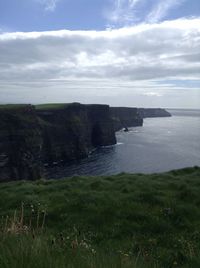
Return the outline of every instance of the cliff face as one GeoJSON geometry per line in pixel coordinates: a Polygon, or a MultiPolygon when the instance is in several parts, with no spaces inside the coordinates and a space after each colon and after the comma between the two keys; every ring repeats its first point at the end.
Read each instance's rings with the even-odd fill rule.
{"type": "Polygon", "coordinates": [[[138,126],[142,126],[143,124],[143,119],[145,118],[158,117],[169,117],[172,115],[164,109],[158,108],[138,108],[120,107],[110,107],[110,113],[114,123],[115,132],[123,128],[133,127],[138,126]]]}
{"type": "Polygon", "coordinates": [[[16,107],[14,106],[7,108],[0,109],[0,180],[32,179],[36,179],[40,177],[41,171],[40,155],[42,146],[41,131],[40,127],[35,111],[34,107],[30,105],[16,107]]]}
{"type": "Polygon", "coordinates": [[[116,143],[115,133],[110,119],[109,110],[109,106],[105,105],[84,105],[77,103],[64,106],[66,107],[55,109],[42,109],[37,111],[37,115],[40,120],[40,123],[42,128],[43,142],[42,158],[44,163],[51,164],[61,161],[66,162],[82,158],[87,156],[90,150],[96,147],[114,144],[116,143]]]}
{"type": "Polygon", "coordinates": [[[115,131],[117,131],[123,128],[139,126],[142,126],[143,124],[143,119],[139,113],[137,108],[119,107],[110,107],[110,110],[111,116],[113,120],[115,128],[115,131]]]}
{"type": "Polygon", "coordinates": [[[75,104],[64,105],[63,107],[35,109],[35,107],[30,105],[4,107],[0,109],[0,181],[5,180],[32,179],[39,179],[42,175],[42,168],[44,164],[52,164],[80,159],[87,156],[90,150],[99,146],[111,145],[116,143],[115,133],[112,121],[110,118],[109,106],[105,105],[83,105],[75,104]]]}
{"type": "Polygon", "coordinates": [[[142,118],[160,117],[169,117],[172,115],[169,112],[164,109],[158,108],[138,108],[138,112],[142,118]]]}
{"type": "Polygon", "coordinates": [[[147,117],[170,116],[170,114],[162,109],[143,109],[120,107],[113,107],[111,108],[107,105],[84,105],[77,103],[65,104],[35,106],[29,105],[16,105],[0,106],[0,181],[7,180],[12,180],[27,179],[31,180],[38,179],[42,176],[44,166],[49,165],[57,164],[61,162],[67,162],[80,159],[86,157],[92,149],[101,146],[112,145],[116,143],[115,131],[128,127],[143,125],[143,118],[147,117]]]}
{"type": "Polygon", "coordinates": [[[111,145],[116,143],[116,139],[115,134],[114,125],[111,119],[110,112],[110,107],[107,105],[88,105],[86,106],[89,122],[89,134],[90,140],[92,147],[105,146],[111,145]]]}

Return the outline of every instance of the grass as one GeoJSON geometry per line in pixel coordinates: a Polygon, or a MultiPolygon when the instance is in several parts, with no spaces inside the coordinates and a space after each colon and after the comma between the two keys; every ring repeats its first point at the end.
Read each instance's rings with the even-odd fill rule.
{"type": "MultiPolygon", "coordinates": [[[[42,104],[34,105],[34,106],[36,109],[37,110],[55,109],[62,109],[72,104],[62,103],[48,103],[46,104],[42,104]]],[[[20,109],[28,106],[28,104],[1,104],[0,107],[0,109],[12,110],[13,109],[20,109]]]]}
{"type": "Polygon", "coordinates": [[[59,180],[43,180],[32,182],[20,181],[0,184],[0,215],[1,219],[0,246],[0,267],[81,267],[190,267],[200,267],[200,168],[196,167],[160,174],[145,175],[139,174],[120,174],[115,176],[93,177],[76,177],[59,180]]]}
{"type": "Polygon", "coordinates": [[[62,103],[46,103],[48,104],[43,104],[35,105],[36,110],[40,110],[53,109],[63,109],[72,104],[62,103]]]}
{"type": "Polygon", "coordinates": [[[12,110],[13,109],[19,109],[27,107],[28,104],[1,104],[0,107],[0,109],[12,110]]]}

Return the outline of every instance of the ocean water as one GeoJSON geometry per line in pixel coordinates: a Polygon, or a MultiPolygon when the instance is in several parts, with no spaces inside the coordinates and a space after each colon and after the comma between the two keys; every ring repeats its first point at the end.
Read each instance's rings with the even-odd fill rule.
{"type": "Polygon", "coordinates": [[[172,115],[172,117],[160,118],[150,118],[144,119],[144,125],[141,127],[131,127],[129,132],[120,131],[116,133],[117,139],[117,145],[100,148],[93,152],[88,158],[83,160],[78,163],[50,168],[47,171],[47,177],[52,178],[59,178],[77,175],[106,175],[117,174],[122,172],[135,173],[150,173],[167,171],[196,165],[200,166],[200,110],[181,110],[175,109],[173,110],[167,109],[172,115]]]}

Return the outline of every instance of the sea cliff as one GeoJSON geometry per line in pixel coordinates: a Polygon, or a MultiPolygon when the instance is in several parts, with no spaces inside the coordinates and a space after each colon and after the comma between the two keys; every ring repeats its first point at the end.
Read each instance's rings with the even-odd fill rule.
{"type": "Polygon", "coordinates": [[[109,107],[108,105],[84,105],[77,103],[67,104],[57,108],[51,109],[47,107],[41,108],[38,105],[36,112],[39,119],[42,130],[42,135],[43,145],[42,156],[43,162],[50,165],[59,161],[68,162],[86,157],[90,151],[97,147],[115,144],[116,142],[114,127],[110,118],[109,107]]]}
{"type": "Polygon", "coordinates": [[[129,127],[142,126],[143,124],[143,120],[144,118],[161,117],[170,117],[171,115],[169,112],[164,109],[158,108],[145,108],[127,107],[110,107],[110,112],[112,119],[114,123],[115,131],[117,131],[124,128],[125,130],[129,127]]]}
{"type": "Polygon", "coordinates": [[[0,181],[18,180],[22,179],[33,180],[38,179],[44,176],[44,167],[68,162],[81,159],[88,156],[93,149],[101,146],[114,145],[116,142],[115,132],[125,127],[140,126],[143,124],[143,118],[149,115],[160,116],[167,116],[167,112],[161,109],[154,111],[151,108],[151,112],[135,108],[119,107],[110,107],[107,105],[100,105],[96,104],[88,105],[77,103],[65,104],[29,105],[0,105],[0,181]]]}
{"type": "Polygon", "coordinates": [[[142,126],[143,124],[143,120],[142,116],[138,113],[138,109],[137,108],[121,107],[110,107],[110,110],[111,116],[113,120],[115,128],[115,131],[117,131],[123,128],[133,127],[138,126],[142,126]]]}
{"type": "Polygon", "coordinates": [[[41,156],[43,140],[42,137],[42,131],[41,126],[37,117],[36,112],[34,107],[30,105],[9,105],[0,108],[0,181],[7,180],[30,179],[36,179],[40,178],[41,174],[41,156]]]}
{"type": "Polygon", "coordinates": [[[160,108],[138,108],[138,112],[141,117],[144,118],[160,117],[169,117],[172,115],[169,112],[164,109],[160,108]]]}
{"type": "Polygon", "coordinates": [[[1,106],[0,111],[0,181],[25,179],[32,180],[40,178],[43,174],[43,166],[57,164],[60,162],[67,162],[80,159],[86,157],[90,151],[97,147],[115,144],[116,140],[113,123],[110,117],[109,105],[84,105],[77,103],[67,104],[51,106],[47,105],[40,106],[24,105],[15,105],[1,106]]]}

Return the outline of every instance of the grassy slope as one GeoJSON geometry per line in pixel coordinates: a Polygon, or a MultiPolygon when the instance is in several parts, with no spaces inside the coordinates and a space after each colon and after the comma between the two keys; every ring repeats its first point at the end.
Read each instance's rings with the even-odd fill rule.
{"type": "MultiPolygon", "coordinates": [[[[34,266],[34,259],[41,254],[41,263],[45,254],[49,254],[49,258],[53,257],[51,261],[55,262],[53,267],[112,267],[112,263],[115,263],[113,267],[133,267],[138,257],[145,261],[145,267],[186,267],[200,267],[200,256],[199,252],[200,242],[200,168],[191,168],[162,174],[142,175],[120,174],[116,176],[100,177],[75,177],[63,180],[58,180],[30,182],[14,182],[0,184],[0,216],[3,216],[1,225],[5,226],[6,215],[13,215],[14,210],[23,202],[25,207],[25,217],[27,226],[30,218],[32,204],[37,212],[39,202],[39,210],[46,209],[48,214],[46,221],[46,232],[39,236],[32,242],[36,243],[37,255],[34,250],[28,267],[51,267],[40,263],[34,266]],[[83,253],[81,258],[80,247],[76,258],[72,257],[74,253],[69,250],[74,239],[79,241],[87,240],[89,245],[99,252],[94,256],[89,253],[83,253]],[[52,251],[52,247],[48,244],[52,237],[59,241],[60,231],[66,242],[62,247],[59,243],[58,247],[52,251]],[[125,257],[132,256],[132,262],[130,257],[129,262],[122,264],[123,259],[117,257],[120,250],[125,257]],[[101,256],[101,251],[106,251],[107,253],[101,256]],[[79,261],[86,264],[80,266],[79,261]],[[65,261],[63,255],[67,256],[65,261]]],[[[16,248],[16,243],[20,245],[20,252],[30,257],[28,253],[30,249],[29,236],[14,237],[3,234],[4,241],[0,243],[0,261],[18,253],[12,247],[16,248]]],[[[17,267],[23,267],[20,257],[14,256],[20,263],[17,267]]],[[[33,217],[37,217],[35,211],[33,217]]]]}

